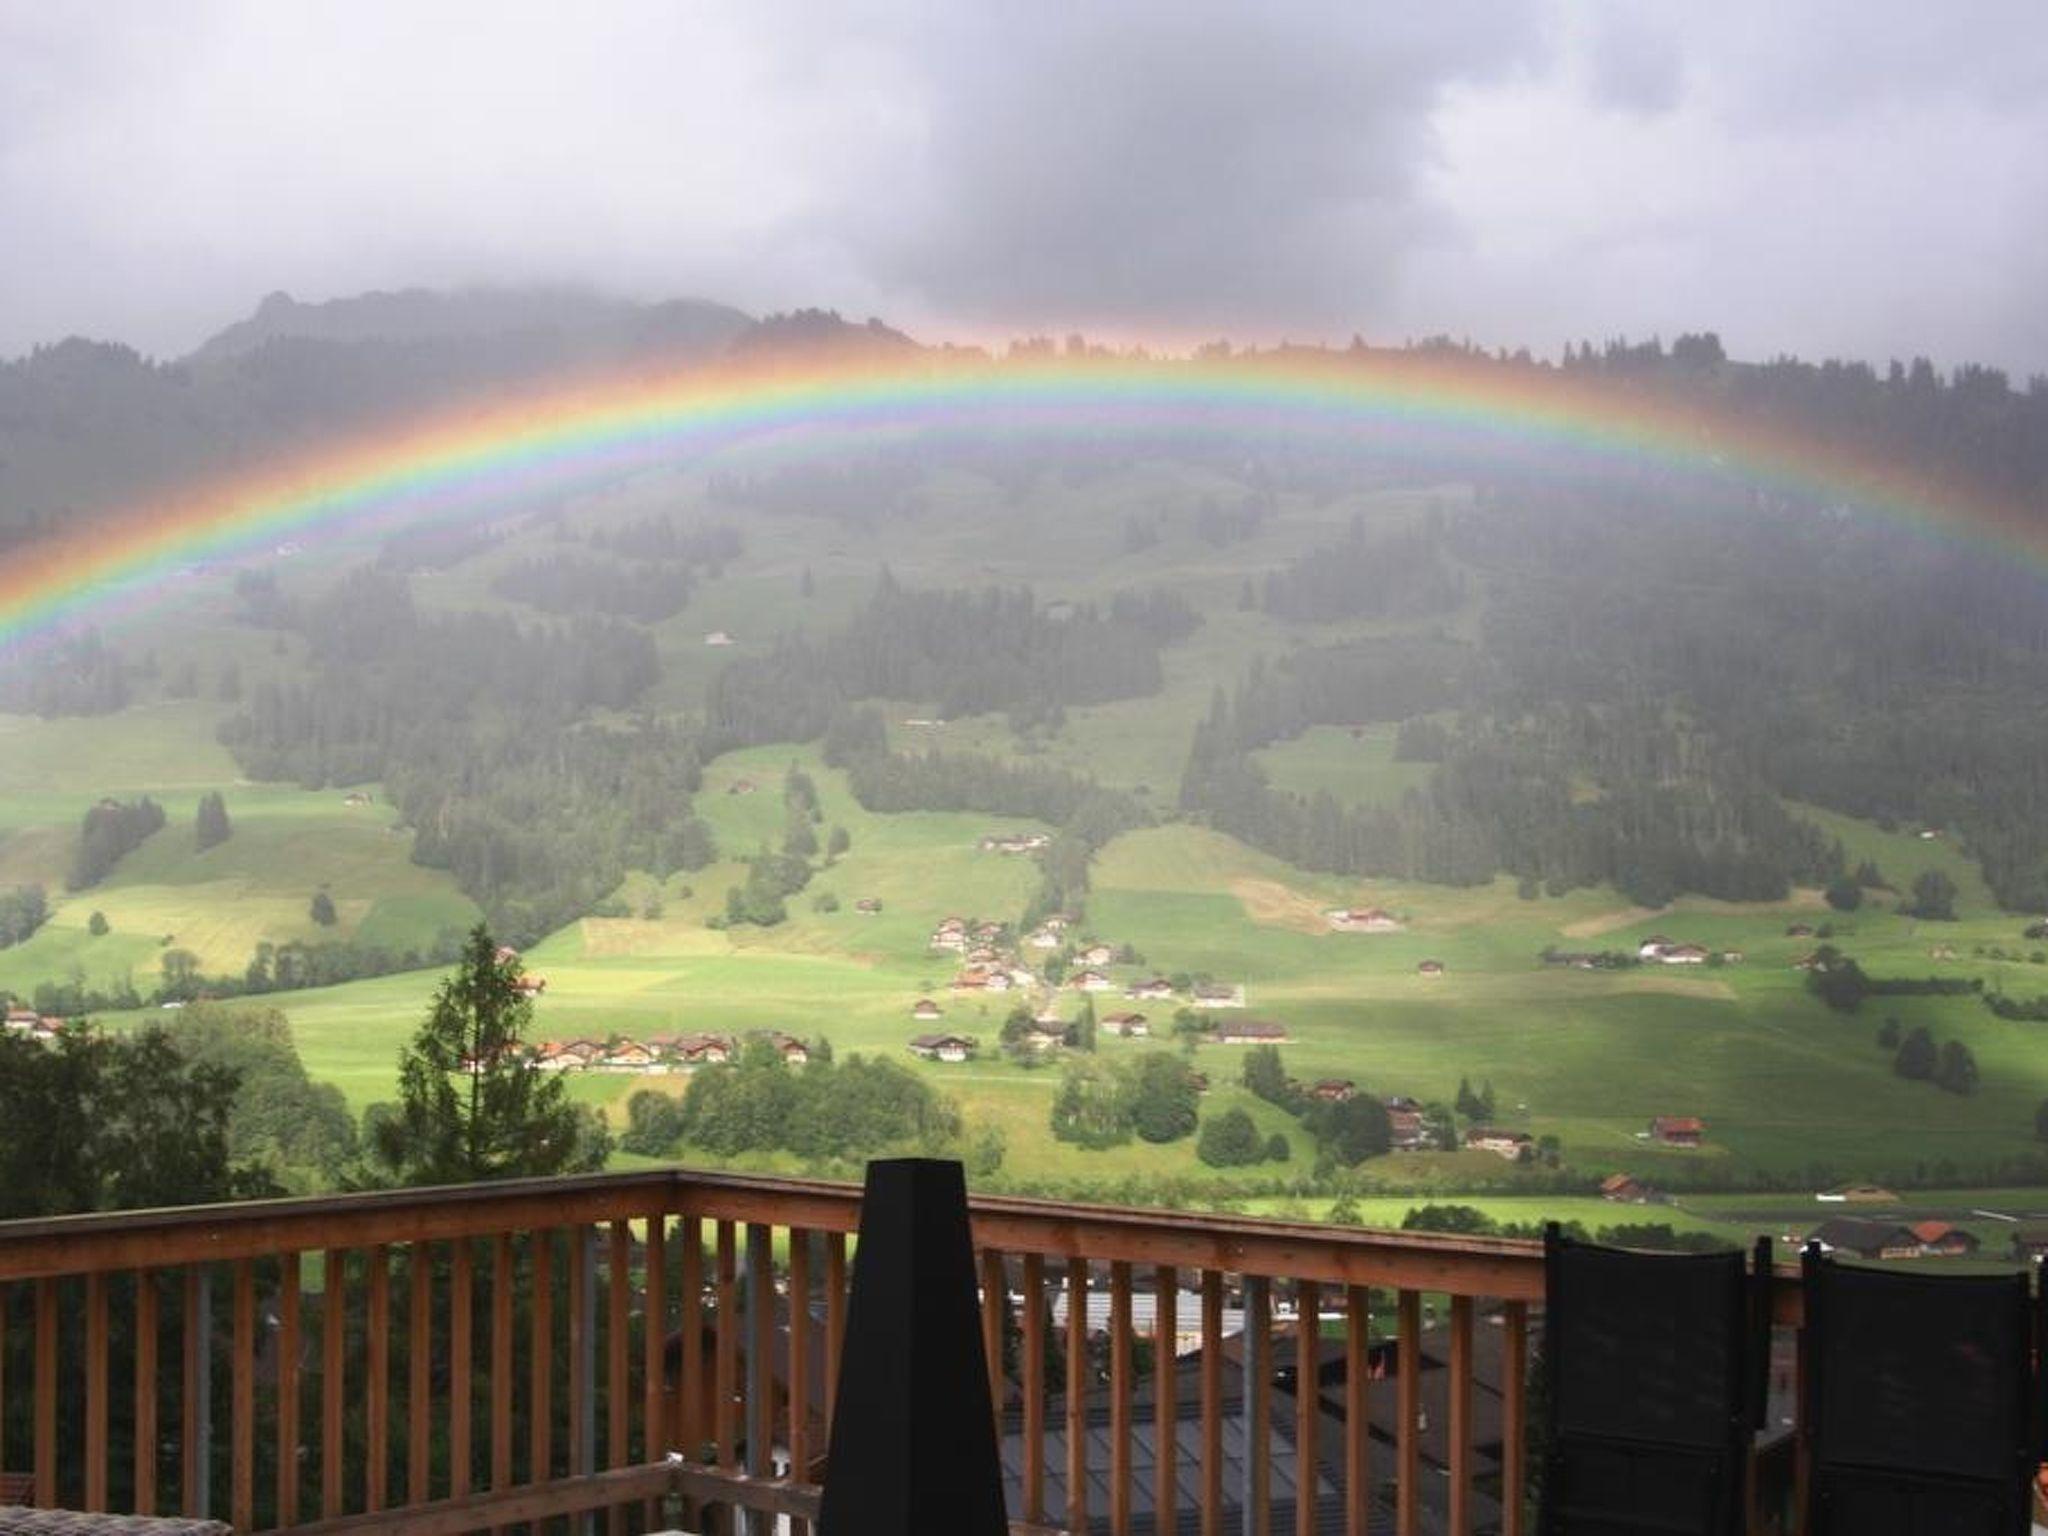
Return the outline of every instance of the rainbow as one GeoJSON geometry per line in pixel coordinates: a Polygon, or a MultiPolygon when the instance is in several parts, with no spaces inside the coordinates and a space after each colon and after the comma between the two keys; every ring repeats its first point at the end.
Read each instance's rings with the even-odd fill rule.
{"type": "Polygon", "coordinates": [[[1007,432],[1228,431],[1238,434],[1565,450],[1591,461],[1737,478],[1790,495],[1850,504],[2048,566],[2048,545],[2038,511],[1937,479],[1899,460],[1557,370],[1427,354],[1302,350],[1178,361],[1084,358],[990,360],[961,352],[916,353],[904,359],[707,367],[691,373],[587,380],[522,397],[464,406],[146,499],[12,554],[0,571],[0,654],[167,596],[182,569],[417,519],[493,515],[512,497],[741,445],[859,440],[894,430],[1007,432]]]}

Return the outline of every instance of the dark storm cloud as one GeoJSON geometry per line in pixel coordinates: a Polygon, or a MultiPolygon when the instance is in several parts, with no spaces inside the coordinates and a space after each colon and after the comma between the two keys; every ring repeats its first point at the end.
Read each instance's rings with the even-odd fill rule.
{"type": "Polygon", "coordinates": [[[761,310],[815,303],[886,316],[931,335],[1087,328],[1136,337],[1458,334],[1552,349],[1567,338],[1719,327],[1739,353],[1931,354],[2048,369],[2048,313],[2037,279],[2048,212],[2048,8],[2029,0],[1740,0],[1451,0],[1450,4],[966,3],[962,0],[759,0],[743,6],[644,0],[440,0],[431,7],[335,0],[104,0],[87,7],[0,0],[0,356],[76,330],[180,352],[276,287],[310,298],[408,284],[575,282],[642,297],[697,293],[761,310]]]}

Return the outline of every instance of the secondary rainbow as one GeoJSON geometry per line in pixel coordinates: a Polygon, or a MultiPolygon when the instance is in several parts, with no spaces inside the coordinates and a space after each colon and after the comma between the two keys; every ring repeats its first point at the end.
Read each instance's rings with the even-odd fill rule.
{"type": "Polygon", "coordinates": [[[583,381],[556,390],[445,411],[201,484],[170,490],[11,555],[0,572],[0,651],[164,595],[185,568],[386,522],[492,515],[516,495],[749,443],[797,439],[829,443],[893,430],[985,432],[1196,431],[1345,438],[1374,433],[1390,447],[1408,437],[1483,447],[1564,449],[1582,457],[1743,479],[1783,493],[1854,505],[2048,566],[2039,512],[1942,482],[1901,461],[1555,370],[1409,353],[1292,351],[1183,362],[1092,358],[994,361],[923,352],[908,360],[789,364],[583,381]]]}

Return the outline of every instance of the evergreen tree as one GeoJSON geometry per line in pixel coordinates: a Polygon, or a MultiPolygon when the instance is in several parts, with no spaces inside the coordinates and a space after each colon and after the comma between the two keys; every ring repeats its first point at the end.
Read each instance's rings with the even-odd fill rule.
{"type": "Polygon", "coordinates": [[[425,1020],[399,1060],[400,1098],[392,1112],[371,1130],[372,1171],[386,1183],[415,1186],[591,1171],[602,1166],[608,1151],[607,1138],[590,1134],[570,1100],[562,1075],[529,1070],[523,1053],[524,1034],[531,1021],[532,1005],[518,990],[522,969],[516,956],[500,957],[491,934],[480,924],[468,936],[457,972],[442,983],[425,1020]]]}
{"type": "Polygon", "coordinates": [[[1910,905],[1906,909],[1908,915],[1930,920],[1951,921],[1955,919],[1954,903],[1958,893],[1954,882],[1940,871],[1930,869],[1921,873],[1913,882],[1910,905]]]}
{"type": "Polygon", "coordinates": [[[309,905],[309,917],[315,923],[324,927],[333,926],[338,920],[338,914],[331,896],[323,889],[315,893],[309,905]]]}
{"type": "Polygon", "coordinates": [[[2034,1133],[2037,1140],[2048,1142],[2048,1099],[2043,1099],[2037,1106],[2034,1117],[2034,1133]]]}
{"type": "Polygon", "coordinates": [[[89,936],[98,937],[106,935],[110,930],[110,923],[102,911],[96,910],[91,913],[88,923],[89,936]]]}
{"type": "Polygon", "coordinates": [[[197,850],[204,851],[226,841],[231,834],[231,827],[222,795],[216,791],[204,794],[199,802],[195,819],[195,835],[197,850]]]}
{"type": "Polygon", "coordinates": [[[1937,1085],[1946,1091],[1964,1096],[1972,1095],[1979,1085],[1979,1072],[1973,1054],[1963,1042],[1951,1039],[1942,1045],[1934,1079],[1937,1085]]]}
{"type": "Polygon", "coordinates": [[[1284,1108],[1291,1107],[1292,1096],[1280,1051],[1276,1045],[1258,1045],[1247,1049],[1241,1068],[1242,1082],[1247,1089],[1262,1100],[1284,1108]]]}
{"type": "Polygon", "coordinates": [[[1461,1077],[1455,1100],[1455,1109],[1459,1116],[1471,1121],[1483,1121],[1486,1117],[1484,1104],[1472,1088],[1468,1077],[1461,1077]]]}
{"type": "Polygon", "coordinates": [[[783,852],[790,858],[807,860],[816,856],[819,850],[818,839],[808,812],[793,802],[786,810],[783,852]]]}
{"type": "Polygon", "coordinates": [[[1927,1080],[1934,1077],[1939,1064],[1939,1054],[1927,1026],[1916,1026],[1904,1038],[1895,1057],[1894,1070],[1898,1075],[1913,1080],[1927,1080]]]}
{"type": "Polygon", "coordinates": [[[1093,1052],[1097,1049],[1098,1021],[1092,995],[1084,995],[1080,1012],[1069,1028],[1067,1043],[1075,1049],[1085,1052],[1093,1052]]]}

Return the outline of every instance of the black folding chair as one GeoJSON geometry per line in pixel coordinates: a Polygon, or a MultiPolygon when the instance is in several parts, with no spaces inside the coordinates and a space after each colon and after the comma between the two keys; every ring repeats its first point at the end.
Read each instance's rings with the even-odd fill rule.
{"type": "Polygon", "coordinates": [[[1757,1245],[1755,1278],[1742,1252],[1654,1255],[1569,1240],[1553,1224],[1547,1229],[1544,1353],[1548,1387],[1541,1528],[1545,1536],[1734,1536],[1745,1528],[1747,1461],[1762,1414],[1768,1360],[1770,1247],[1767,1239],[1757,1245]]]}
{"type": "Polygon", "coordinates": [[[1804,1300],[1802,1429],[1810,1463],[1805,1531],[1817,1536],[2023,1536],[2030,1530],[2031,1479],[2041,1458],[2037,1378],[2032,1359],[2037,1317],[2026,1274],[1957,1277],[1835,1263],[1811,1244],[1803,1259],[1804,1300]]]}

